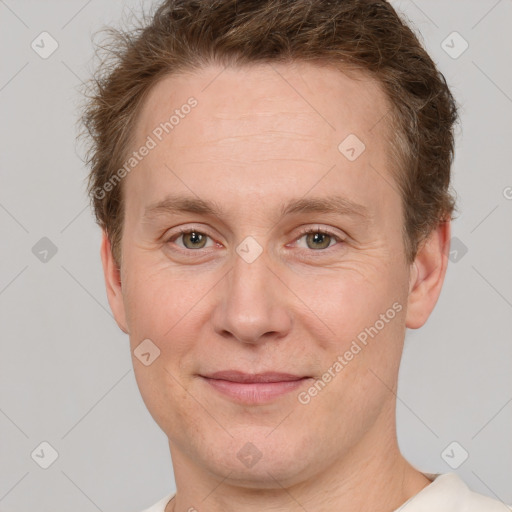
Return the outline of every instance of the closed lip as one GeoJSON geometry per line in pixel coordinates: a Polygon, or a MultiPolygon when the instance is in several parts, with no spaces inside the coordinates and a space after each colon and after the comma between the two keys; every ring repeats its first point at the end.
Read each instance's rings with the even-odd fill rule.
{"type": "Polygon", "coordinates": [[[248,373],[236,370],[226,370],[200,376],[207,384],[217,392],[233,401],[246,405],[255,405],[269,403],[299,388],[309,377],[280,372],[276,372],[270,371],[258,373],[248,373]]]}
{"type": "Polygon", "coordinates": [[[250,384],[251,383],[271,383],[297,381],[308,378],[308,376],[289,374],[290,373],[275,372],[271,371],[253,374],[235,370],[227,370],[225,371],[220,371],[205,375],[200,375],[203,377],[208,379],[228,381],[229,382],[250,384]]]}

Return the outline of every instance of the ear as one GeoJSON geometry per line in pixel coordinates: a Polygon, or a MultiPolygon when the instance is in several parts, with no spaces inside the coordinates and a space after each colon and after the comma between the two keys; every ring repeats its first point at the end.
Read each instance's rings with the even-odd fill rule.
{"type": "Polygon", "coordinates": [[[424,325],[434,308],[440,295],[447,268],[451,231],[451,224],[449,220],[440,223],[436,229],[427,237],[421,245],[411,267],[408,303],[406,318],[406,327],[416,329],[424,325]]]}
{"type": "Polygon", "coordinates": [[[120,270],[115,263],[112,253],[110,241],[104,229],[103,234],[101,248],[101,257],[108,301],[116,322],[119,327],[124,333],[129,334],[127,326],[123,297],[121,287],[121,277],[120,270]]]}

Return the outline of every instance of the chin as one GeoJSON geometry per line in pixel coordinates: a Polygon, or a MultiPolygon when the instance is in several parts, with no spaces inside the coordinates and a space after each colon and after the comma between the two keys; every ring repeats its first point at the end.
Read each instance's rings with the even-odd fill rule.
{"type": "Polygon", "coordinates": [[[295,430],[293,436],[285,428],[281,431],[252,427],[234,435],[227,444],[221,446],[218,438],[212,442],[217,444],[205,452],[211,457],[203,463],[214,473],[224,476],[231,474],[226,482],[247,488],[274,489],[283,486],[289,487],[297,484],[311,476],[313,469],[316,465],[314,460],[310,460],[309,456],[316,453],[311,449],[312,440],[305,437],[303,433],[299,438],[295,437],[300,429],[295,430]]]}

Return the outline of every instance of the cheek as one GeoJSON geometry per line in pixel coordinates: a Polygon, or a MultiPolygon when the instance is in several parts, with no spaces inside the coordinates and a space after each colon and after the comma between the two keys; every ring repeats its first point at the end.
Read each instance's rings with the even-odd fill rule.
{"type": "Polygon", "coordinates": [[[123,286],[123,294],[130,335],[130,344],[134,370],[138,386],[145,404],[157,422],[162,425],[167,415],[170,404],[188,403],[186,393],[180,383],[185,381],[180,364],[188,352],[192,350],[197,334],[193,319],[201,310],[202,305],[200,299],[203,294],[200,287],[191,286],[189,277],[178,276],[168,266],[156,265],[141,258],[126,259],[126,280],[123,286]],[[150,363],[146,366],[141,355],[144,351],[150,353],[150,363]],[[140,347],[145,347],[143,352],[140,347]]]}
{"type": "Polygon", "coordinates": [[[210,316],[207,311],[208,305],[204,291],[212,288],[214,281],[210,284],[205,283],[209,274],[205,273],[203,279],[179,273],[167,265],[152,264],[148,261],[143,262],[142,257],[137,266],[133,260],[127,264],[128,277],[123,290],[130,335],[130,343],[134,369],[141,393],[150,411],[158,413],[161,400],[168,406],[169,402],[177,403],[181,400],[186,403],[187,396],[182,396],[183,388],[180,383],[184,384],[195,370],[193,354],[197,347],[202,322],[210,316]],[[151,340],[149,351],[154,350],[157,357],[149,366],[145,366],[136,356],[142,352],[143,343],[148,344],[147,340],[151,340]]]}
{"type": "Polygon", "coordinates": [[[315,329],[332,349],[341,350],[362,332],[378,322],[378,327],[382,327],[381,315],[385,315],[386,325],[382,331],[390,332],[391,324],[400,324],[403,320],[398,310],[402,309],[406,298],[407,282],[400,269],[384,265],[379,261],[378,266],[368,262],[358,262],[338,268],[327,274],[304,277],[296,275],[291,282],[290,287],[303,303],[306,309],[303,319],[307,319],[310,331],[315,329]],[[396,302],[399,306],[392,308],[396,302]]]}
{"type": "Polygon", "coordinates": [[[160,356],[149,366],[145,366],[138,361],[134,361],[134,371],[138,388],[142,398],[150,414],[160,427],[169,435],[187,431],[195,424],[203,409],[197,407],[197,403],[186,390],[186,384],[182,385],[183,379],[175,368],[170,367],[164,356],[160,356]]]}
{"type": "Polygon", "coordinates": [[[155,265],[150,262],[134,261],[127,262],[127,278],[123,286],[123,295],[126,313],[132,341],[136,343],[138,339],[150,338],[156,340],[163,340],[173,336],[173,332],[183,319],[198,306],[201,298],[201,288],[192,285],[189,277],[178,274],[166,265],[155,265]]]}

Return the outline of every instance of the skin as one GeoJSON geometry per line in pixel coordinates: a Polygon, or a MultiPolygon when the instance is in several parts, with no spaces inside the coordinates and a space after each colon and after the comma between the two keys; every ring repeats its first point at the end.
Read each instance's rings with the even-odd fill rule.
{"type": "Polygon", "coordinates": [[[423,326],[438,300],[446,270],[450,222],[440,224],[422,245],[412,265],[406,260],[402,235],[403,216],[401,201],[389,169],[385,114],[390,106],[378,84],[369,78],[311,64],[299,63],[224,69],[215,65],[182,75],[165,77],[150,91],[137,122],[133,148],[139,147],[156,127],[193,95],[199,103],[124,179],[125,209],[121,270],[114,265],[108,238],[104,233],[101,253],[109,302],[120,329],[129,334],[132,351],[147,337],[160,349],[160,355],[149,367],[132,357],[139,390],[151,414],[169,438],[178,495],[168,504],[165,512],[195,510],[222,511],[351,511],[369,510],[392,511],[431,482],[404,459],[397,446],[395,416],[397,377],[406,329],[423,326]],[[230,368],[255,373],[272,370],[312,377],[298,389],[262,405],[237,404],[208,385],[199,375],[230,368]],[[396,302],[403,308],[306,406],[296,397],[324,374],[363,330],[373,324],[396,302]],[[366,221],[357,215],[309,212],[280,216],[280,208],[291,199],[341,195],[367,208],[366,221]],[[145,208],[173,193],[218,203],[220,217],[198,213],[170,213],[144,219],[145,208]],[[366,149],[355,161],[349,161],[337,147],[351,132],[364,142],[366,149]],[[262,254],[249,264],[235,250],[250,235],[264,248],[262,254]],[[236,455],[250,441],[262,456],[252,467],[246,467],[236,455]],[[208,235],[206,247],[197,250],[189,236],[179,236],[179,226],[208,235]],[[299,230],[305,228],[331,230],[335,236],[316,243],[299,230]]]}

